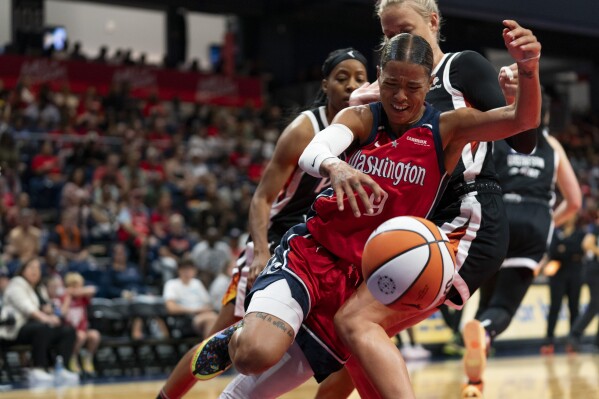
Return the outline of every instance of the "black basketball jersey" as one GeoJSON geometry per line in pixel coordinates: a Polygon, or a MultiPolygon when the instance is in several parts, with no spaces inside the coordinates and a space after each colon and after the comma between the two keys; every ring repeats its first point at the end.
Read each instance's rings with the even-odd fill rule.
{"type": "MultiPolygon", "coordinates": [[[[493,66],[481,55],[472,51],[462,51],[464,52],[446,54],[433,72],[434,78],[429,92],[426,97],[426,101],[442,112],[465,107],[471,107],[484,111],[506,105],[505,101],[497,83],[497,75],[493,66]]],[[[465,145],[461,158],[453,172],[449,183],[446,196],[451,194],[451,188],[461,186],[465,183],[471,183],[475,181],[497,181],[492,158],[492,142],[476,142],[465,145]]]]}
{"type": "Polygon", "coordinates": [[[537,145],[531,154],[524,154],[514,151],[504,140],[496,142],[493,155],[496,170],[498,174],[498,178],[504,193],[504,198],[513,202],[533,202],[546,204],[551,207],[555,201],[555,187],[558,158],[558,154],[546,139],[547,131],[537,133],[537,145]]]}
{"type": "MultiPolygon", "coordinates": [[[[306,214],[318,194],[324,189],[330,186],[329,178],[317,178],[305,173],[298,165],[296,167],[271,207],[270,215],[269,236],[282,237],[285,232],[295,225],[300,223],[304,223],[306,214]]],[[[312,124],[315,134],[328,127],[328,122],[326,116],[326,107],[322,106],[317,108],[302,112],[302,114],[309,118],[312,124]]]]}

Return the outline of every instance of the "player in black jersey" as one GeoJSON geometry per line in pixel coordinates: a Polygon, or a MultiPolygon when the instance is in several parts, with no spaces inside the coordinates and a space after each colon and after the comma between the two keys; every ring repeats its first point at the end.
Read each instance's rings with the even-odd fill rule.
{"type": "MultiPolygon", "coordinates": [[[[294,225],[305,222],[305,214],[320,191],[329,186],[328,179],[313,177],[302,171],[298,166],[299,157],[316,133],[328,126],[337,113],[348,106],[350,95],[354,90],[367,81],[367,60],[360,52],[352,48],[337,49],[330,53],[322,67],[323,78],[320,92],[311,109],[303,112],[292,121],[283,132],[278,141],[272,158],[265,170],[251,202],[249,218],[250,239],[239,258],[229,287],[222,300],[223,306],[212,332],[220,331],[243,317],[243,304],[245,294],[270,257],[275,244],[279,243],[284,233],[294,225]]],[[[162,390],[161,396],[170,399],[179,398],[192,387],[197,380],[190,372],[190,362],[200,344],[193,348],[181,359],[162,390]]]]}
{"type": "Polygon", "coordinates": [[[571,332],[579,313],[580,295],[583,279],[583,274],[586,251],[583,247],[586,232],[576,214],[554,232],[548,254],[547,260],[552,262],[545,264],[547,270],[554,262],[558,262],[559,266],[553,273],[549,273],[550,304],[547,316],[547,325],[545,342],[541,347],[541,354],[554,354],[554,333],[564,297],[567,297],[571,332]]]}
{"type": "MultiPolygon", "coordinates": [[[[554,226],[561,226],[580,209],[582,198],[581,191],[575,174],[563,148],[556,139],[548,134],[549,98],[544,95],[542,109],[542,125],[537,131],[537,145],[530,154],[517,153],[502,141],[496,143],[493,156],[499,180],[503,190],[510,235],[508,253],[498,273],[482,285],[480,291],[481,299],[475,320],[469,321],[464,327],[464,340],[466,344],[466,353],[464,357],[464,365],[469,382],[463,393],[464,397],[479,397],[482,390],[482,381],[487,349],[493,339],[508,327],[534,277],[535,270],[548,249],[554,226]],[[563,197],[563,201],[554,209],[556,185],[563,197]]],[[[510,93],[506,93],[506,98],[513,97],[510,93]]]]}

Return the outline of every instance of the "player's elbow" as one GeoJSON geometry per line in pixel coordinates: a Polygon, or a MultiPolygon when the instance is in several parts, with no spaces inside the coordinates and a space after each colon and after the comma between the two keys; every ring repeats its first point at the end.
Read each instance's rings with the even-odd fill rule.
{"type": "Polygon", "coordinates": [[[568,211],[572,213],[573,214],[577,212],[581,209],[582,205],[582,196],[579,191],[577,194],[567,200],[568,202],[568,211]]]}
{"type": "Polygon", "coordinates": [[[541,119],[539,113],[527,113],[523,118],[519,118],[518,130],[522,132],[537,129],[540,125],[541,119]]]}

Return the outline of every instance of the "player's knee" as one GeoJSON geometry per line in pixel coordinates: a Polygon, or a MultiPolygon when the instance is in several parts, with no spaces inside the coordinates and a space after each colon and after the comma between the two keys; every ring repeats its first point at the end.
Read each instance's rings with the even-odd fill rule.
{"type": "Polygon", "coordinates": [[[355,318],[350,315],[346,314],[341,311],[336,314],[334,318],[334,325],[337,332],[342,340],[347,344],[354,342],[358,339],[361,333],[361,323],[358,322],[357,318],[355,318]]]}
{"type": "Polygon", "coordinates": [[[247,375],[253,375],[262,373],[277,363],[286,351],[270,345],[268,340],[260,339],[244,339],[240,337],[235,348],[234,353],[232,353],[232,362],[236,369],[241,373],[247,375]]]}

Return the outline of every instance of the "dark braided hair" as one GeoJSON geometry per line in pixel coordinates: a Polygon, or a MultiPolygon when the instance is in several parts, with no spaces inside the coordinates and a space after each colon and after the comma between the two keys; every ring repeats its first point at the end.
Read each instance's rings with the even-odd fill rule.
{"type": "Polygon", "coordinates": [[[401,61],[424,66],[429,76],[432,72],[433,66],[433,54],[432,49],[428,42],[420,36],[407,33],[401,33],[388,40],[383,46],[381,56],[380,63],[381,69],[385,67],[386,63],[390,61],[401,61]]]}

